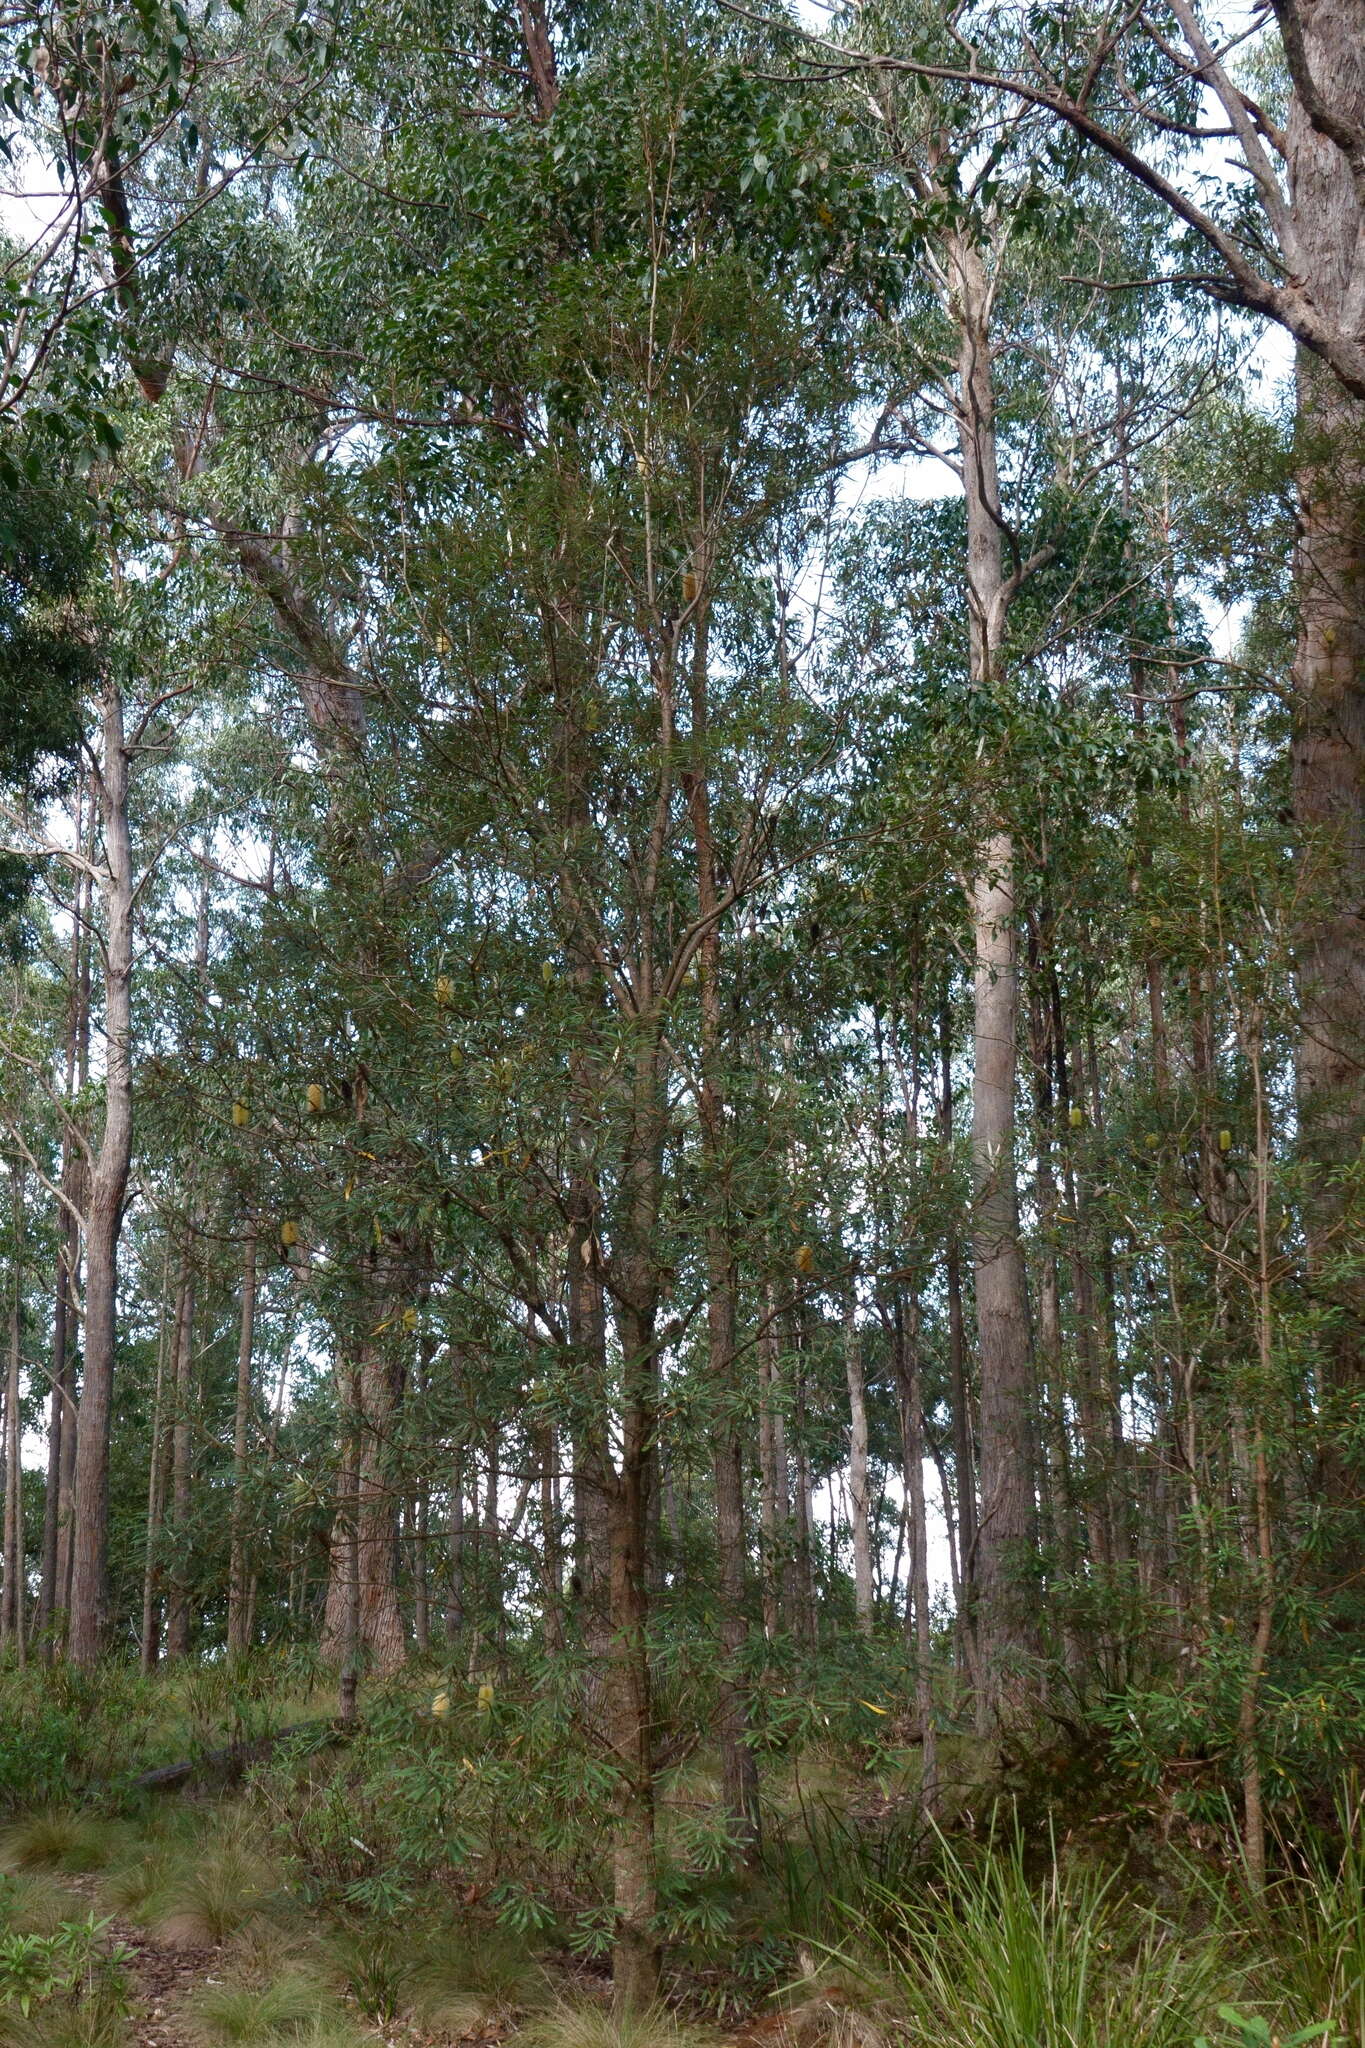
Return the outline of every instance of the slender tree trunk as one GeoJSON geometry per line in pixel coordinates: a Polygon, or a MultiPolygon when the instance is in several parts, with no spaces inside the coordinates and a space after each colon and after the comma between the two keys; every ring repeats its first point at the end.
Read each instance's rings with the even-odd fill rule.
{"type": "Polygon", "coordinates": [[[873,1584],[868,1472],[868,1429],[861,1335],[857,1318],[856,1293],[851,1287],[843,1308],[844,1361],[850,1413],[849,1468],[850,1519],[854,1559],[855,1614],[859,1631],[870,1635],[873,1623],[873,1584]]]}
{"type": "Polygon", "coordinates": [[[0,1599],[0,1639],[9,1642],[21,1669],[26,1662],[26,1603],[25,1536],[22,1489],[22,1429],[21,1425],[24,1233],[24,1195],[22,1174],[16,1166],[11,1173],[12,1231],[12,1263],[8,1358],[4,1410],[4,1576],[0,1599]]]}
{"type": "Polygon", "coordinates": [[[652,991],[647,958],[640,970],[641,1019],[633,1066],[630,1120],[622,1166],[615,1295],[622,1355],[619,1471],[611,1475],[605,1442],[598,1452],[603,1485],[611,1505],[611,1640],[605,1684],[605,1721],[618,1772],[617,1824],[613,1860],[614,1943],[613,1976],[615,2002],[621,2012],[645,2009],[657,1999],[659,1984],[654,1789],[654,1733],[646,1632],[648,1620],[647,1504],[653,1478],[658,1409],[657,1322],[660,1280],[656,1243],[664,1104],[659,1023],[648,1014],[652,991]]]}
{"type": "Polygon", "coordinates": [[[156,1670],[161,1650],[161,1562],[169,1445],[165,1424],[165,1384],[170,1335],[169,1325],[171,1249],[168,1241],[164,1256],[148,1466],[147,1503],[144,1559],[142,1617],[140,1637],[140,1669],[145,1676],[156,1670]]]}
{"type": "Polygon", "coordinates": [[[919,1350],[919,1303],[912,1301],[908,1319],[899,1296],[895,1304],[895,1329],[900,1383],[903,1466],[911,1551],[907,1611],[907,1640],[914,1654],[916,1709],[921,1731],[921,1808],[927,1819],[936,1815],[939,1799],[937,1748],[932,1678],[932,1623],[928,1566],[928,1526],[924,1480],[925,1436],[919,1350]]]}
{"type": "MultiPolygon", "coordinates": [[[[83,1198],[83,1156],[69,1120],[64,1127],[57,1227],[58,1248],[54,1291],[47,1459],[38,1620],[45,1659],[55,1654],[59,1618],[64,1623],[67,1592],[64,1559],[63,1479],[69,1475],[74,1456],[76,1420],[72,1339],[80,1252],[79,1212],[83,1198]]],[[[82,974],[88,948],[89,877],[79,872],[73,885],[64,1099],[68,1121],[76,1085],[80,1049],[89,1032],[82,999],[88,992],[88,973],[82,974]]],[[[85,844],[83,786],[78,793],[74,814],[77,844],[85,844]]]]}
{"type": "Polygon", "coordinates": [[[557,1481],[559,1457],[559,1439],[553,1424],[547,1424],[540,1433],[540,1507],[542,1570],[542,1632],[546,1651],[556,1657],[564,1648],[564,1633],[560,1520],[557,1481]]]}
{"type": "Polygon", "coordinates": [[[465,1490],[464,1451],[462,1446],[456,1449],[451,1465],[448,1534],[448,1574],[445,1625],[446,1642],[452,1646],[458,1643],[465,1627],[465,1490]]]}
{"type": "MultiPolygon", "coordinates": [[[[972,1152],[974,1195],[973,1249],[980,1378],[980,1517],[977,1535],[978,1712],[983,1729],[1009,1716],[1022,1685],[1021,1661],[1036,1649],[1038,1598],[1031,1407],[1032,1380],[1024,1264],[1020,1245],[1014,1127],[1018,1027],[1017,942],[1013,841],[1005,828],[988,828],[968,892],[974,933],[972,1152]]],[[[998,689],[1010,592],[1004,575],[988,283],[977,250],[961,236],[951,244],[953,295],[959,333],[959,371],[956,402],[967,517],[967,591],[971,675],[975,687],[985,693],[998,689]]]]}
{"type": "Polygon", "coordinates": [[[780,1633],[783,1623],[784,1569],[788,1553],[787,1527],[789,1511],[786,1453],[778,1395],[779,1351],[777,1330],[770,1289],[765,1289],[761,1309],[762,1320],[756,1343],[759,1381],[759,1446],[763,1585],[762,1589],[764,1633],[769,1641],[780,1633]]]}
{"type": "Polygon", "coordinates": [[[190,1591],[191,1564],[193,1344],[196,1283],[194,1246],[188,1238],[182,1255],[173,1326],[171,1380],[171,1568],[166,1617],[165,1652],[169,1659],[189,1655],[191,1631],[190,1591]]]}
{"type": "Polygon", "coordinates": [[[795,1493],[794,1497],[795,1543],[794,1571],[795,1607],[798,1639],[805,1645],[814,1645],[819,1634],[815,1590],[813,1486],[807,1440],[806,1417],[805,1365],[802,1347],[798,1344],[795,1350],[794,1424],[795,1432],[795,1493]]]}
{"type": "Polygon", "coordinates": [[[131,1154],[132,1128],[131,1023],[133,881],[128,812],[128,768],[121,691],[111,679],[105,685],[102,706],[102,758],[97,790],[103,829],[104,859],[98,875],[105,913],[104,965],[106,1062],[103,1134],[90,1181],[87,1215],[84,1367],[75,1459],[70,1614],[68,1654],[76,1666],[93,1666],[104,1646],[107,1591],[110,1432],[117,1338],[118,1254],[131,1154]]]}
{"type": "Polygon", "coordinates": [[[257,1285],[257,1230],[254,1218],[248,1218],[244,1235],[242,1277],[233,1436],[233,1497],[231,1513],[227,1637],[229,1656],[241,1656],[249,1645],[247,1622],[250,1577],[247,1562],[246,1492],[248,1477],[248,1446],[252,1393],[254,1338],[257,1285]]]}
{"type": "Polygon", "coordinates": [[[692,761],[683,778],[692,825],[696,864],[697,910],[706,927],[697,952],[702,1034],[699,1124],[707,1177],[708,1365],[713,1415],[711,1423],[722,1663],[719,1675],[716,1729],[727,1812],[750,1844],[758,1840],[759,1816],[756,1758],[747,1743],[748,1707],[740,1665],[748,1639],[746,1604],[747,1553],[738,1383],[736,1372],[737,1276],[731,1243],[726,1111],[721,1072],[722,1041],[720,912],[710,801],[708,747],[709,618],[703,553],[694,552],[696,592],[690,692],[692,761]]]}

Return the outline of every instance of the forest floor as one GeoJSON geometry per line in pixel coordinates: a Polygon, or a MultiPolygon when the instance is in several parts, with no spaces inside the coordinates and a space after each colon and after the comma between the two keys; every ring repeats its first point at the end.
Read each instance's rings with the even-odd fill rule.
{"type": "MultiPolygon", "coordinates": [[[[196,2048],[186,2022],[185,2001],[199,1987],[213,1984],[222,1953],[218,1945],[196,1946],[166,1942],[119,1913],[107,1918],[104,1935],[107,1951],[120,1950],[128,1957],[124,1965],[129,1982],[129,2027],[136,2048],[196,2048]]],[[[91,1913],[103,1919],[100,1878],[93,1874],[68,1876],[65,1887],[82,1899],[91,1913]]]]}

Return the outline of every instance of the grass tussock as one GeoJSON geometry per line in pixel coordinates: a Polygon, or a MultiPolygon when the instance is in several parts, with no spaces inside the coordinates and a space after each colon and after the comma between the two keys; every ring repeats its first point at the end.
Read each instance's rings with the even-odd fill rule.
{"type": "Polygon", "coordinates": [[[239,1847],[229,1846],[219,1859],[198,1861],[186,1868],[173,1870],[149,1904],[151,1930],[171,1947],[217,1947],[240,1933],[254,1918],[269,1910],[275,1893],[275,1873],[266,1862],[239,1847]]]}
{"type": "Polygon", "coordinates": [[[127,2010],[122,2001],[111,1997],[90,1997],[73,2004],[62,2003],[35,2007],[26,2017],[17,2006],[0,2005],[0,2048],[129,2048],[134,2038],[127,2010]]]}
{"type": "Polygon", "coordinates": [[[103,1869],[119,1847],[121,1833],[107,1821],[85,1813],[61,1809],[47,1809],[13,1822],[0,1833],[0,1868],[13,1872],[49,1869],[75,1875],[103,1869]]]}
{"type": "Polygon", "coordinates": [[[532,2017],[516,2036],[518,2048],[713,2048],[718,2037],[714,2033],[689,2023],[659,2005],[622,2013],[601,2002],[586,2000],[579,2002],[559,2002],[532,2017]]]}
{"type": "Polygon", "coordinates": [[[543,2006],[549,1997],[549,1982],[542,1968],[514,1938],[497,1929],[446,1927],[435,1932],[412,1973],[410,2002],[414,2012],[427,2028],[459,2036],[478,2029],[479,2025],[543,2006]]]}
{"type": "Polygon", "coordinates": [[[1064,1874],[1054,1857],[1039,1879],[1028,1872],[1021,1840],[969,1862],[944,1846],[939,1888],[896,1903],[884,1952],[888,1985],[895,2004],[899,2038],[911,2048],[1032,2048],[1043,2042],[1062,2048],[1186,2048],[1209,2027],[1218,2032],[1217,2007],[1236,1998],[1239,1976],[1215,1930],[1195,1939],[1116,1900],[1112,1882],[1085,1871],[1064,1874]]]}
{"type": "Polygon", "coordinates": [[[289,1972],[256,1984],[223,1982],[201,1985],[185,2004],[186,2029],[200,2048],[254,2048],[254,2044],[292,2039],[312,2033],[324,2022],[330,2027],[339,2026],[344,2018],[332,1996],[316,1976],[299,1972],[289,1972]]]}
{"type": "Polygon", "coordinates": [[[0,1878],[0,1934],[49,1936],[65,1923],[79,1917],[85,1909],[82,1899],[45,1873],[6,1874],[0,1878]]]}
{"type": "Polygon", "coordinates": [[[217,1810],[188,1828],[183,1822],[158,1831],[109,1870],[100,1886],[103,1911],[122,1915],[146,1927],[172,1947],[217,1947],[238,1937],[281,1905],[281,1873],[252,1824],[229,1809],[217,1810]]]}
{"type": "Polygon", "coordinates": [[[402,2013],[412,2014],[429,2033],[458,2037],[544,2005],[549,1996],[549,1981],[539,1964],[514,1937],[497,1928],[468,1925],[439,1916],[417,1928],[358,1920],[338,1923],[326,1944],[325,1957],[333,1983],[369,2020],[385,2026],[402,2013]]]}

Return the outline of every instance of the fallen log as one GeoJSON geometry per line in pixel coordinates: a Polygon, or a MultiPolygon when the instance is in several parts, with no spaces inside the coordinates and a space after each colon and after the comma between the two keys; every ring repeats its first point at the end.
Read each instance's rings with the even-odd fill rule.
{"type": "Polygon", "coordinates": [[[285,1727],[248,1741],[239,1741],[218,1749],[149,1770],[133,1780],[133,1790],[158,1791],[173,1789],[193,1781],[205,1780],[225,1784],[237,1781],[249,1765],[262,1760],[279,1744],[299,1735],[323,1735],[318,1747],[334,1745],[346,1739],[347,1732],[332,1717],[322,1717],[285,1727]]]}

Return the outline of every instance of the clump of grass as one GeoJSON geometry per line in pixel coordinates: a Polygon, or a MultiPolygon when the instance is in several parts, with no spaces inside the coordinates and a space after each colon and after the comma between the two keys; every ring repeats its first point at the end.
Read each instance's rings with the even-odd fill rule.
{"type": "Polygon", "coordinates": [[[268,1980],[284,1976],[307,1977],[320,1986],[326,1984],[325,1943],[314,1926],[282,1896],[271,1898],[269,1914],[258,1915],[247,1921],[227,1945],[228,1963],[245,1981],[268,1980]]]}
{"type": "Polygon", "coordinates": [[[61,1809],[48,1809],[12,1823],[0,1835],[0,1865],[11,1872],[49,1868],[75,1875],[102,1869],[118,1845],[118,1833],[109,1823],[89,1814],[61,1809]]]}
{"type": "Polygon", "coordinates": [[[240,1844],[228,1841],[217,1854],[201,1854],[189,1862],[172,1867],[147,1903],[147,1915],[154,1932],[170,1945],[184,1947],[217,1946],[239,1933],[257,1916],[270,1909],[277,1876],[269,1863],[240,1844]]]}
{"type": "Polygon", "coordinates": [[[287,2037],[291,2048],[373,2048],[373,2038],[360,2030],[342,2013],[325,2013],[317,2016],[310,2024],[287,2037]]]}
{"type": "MultiPolygon", "coordinates": [[[[1273,2025],[1292,2039],[1299,2028],[1317,2026],[1329,2042],[1365,2043],[1365,1790],[1346,1789],[1338,1801],[1335,1831],[1327,1832],[1302,1820],[1285,1846],[1286,1871],[1262,1898],[1244,1870],[1234,1872],[1230,1893],[1213,1898],[1214,1909],[1253,1935],[1249,1978],[1262,2012],[1273,2016],[1273,2025]]],[[[1202,1886],[1206,1899],[1212,1887],[1202,1886]]]]}
{"type": "Polygon", "coordinates": [[[415,1953],[411,1936],[384,1922],[339,1922],[325,1945],[326,1964],[335,1982],[350,1997],[366,2018],[383,2026],[391,2022],[403,2008],[410,1993],[421,1953],[415,1953]]]}
{"type": "Polygon", "coordinates": [[[113,1865],[105,1874],[100,1886],[100,1896],[106,1910],[140,1921],[144,1919],[184,1865],[184,1853],[167,1844],[155,1844],[113,1865]]]}
{"type": "Polygon", "coordinates": [[[703,2029],[689,2024],[658,2005],[620,2013],[595,2000],[571,2003],[562,2002],[535,2016],[516,2036],[518,2048],[707,2048],[717,2038],[703,2029]]]}
{"type": "Polygon", "coordinates": [[[64,2002],[35,2008],[25,2017],[17,2007],[0,2007],[0,2048],[128,2048],[133,2036],[126,2007],[121,1999],[108,1995],[87,1997],[74,2004],[64,2002]]]}
{"type": "Polygon", "coordinates": [[[318,1978],[295,1972],[283,1974],[261,1985],[224,1983],[201,1985],[186,2004],[186,2017],[191,2036],[205,2048],[253,2048],[253,2044],[301,2035],[315,2028],[324,2019],[335,2023],[341,2016],[318,1978]]]}
{"type": "Polygon", "coordinates": [[[900,2037],[917,2048],[1024,2048],[1043,2041],[1063,2048],[1113,2048],[1118,2042],[1144,2048],[1187,2048],[1237,1987],[1216,1931],[1191,1940],[1152,1917],[1119,1912],[1112,1882],[1085,1871],[1067,1876],[1053,1859],[1038,1882],[1030,1878],[1019,1838],[968,1863],[943,1844],[940,1889],[896,1902],[884,1948],[900,2037]]]}
{"type": "Polygon", "coordinates": [[[853,1971],[829,1956],[817,1959],[807,1949],[797,1949],[803,1976],[785,1992],[778,2016],[782,2048],[886,2048],[896,2029],[887,2016],[893,2005],[886,1980],[864,1965],[853,1971]]]}
{"type": "Polygon", "coordinates": [[[84,1904],[78,1897],[45,1874],[0,1875],[0,1933],[48,1935],[83,1912],[84,1904]]]}
{"type": "Polygon", "coordinates": [[[521,1944],[499,1929],[477,1929],[447,1925],[432,1932],[425,1945],[426,1953],[412,1971],[410,1994],[412,2009],[427,2028],[461,2037],[485,2024],[543,2005],[550,1994],[546,1973],[521,1944]]]}

